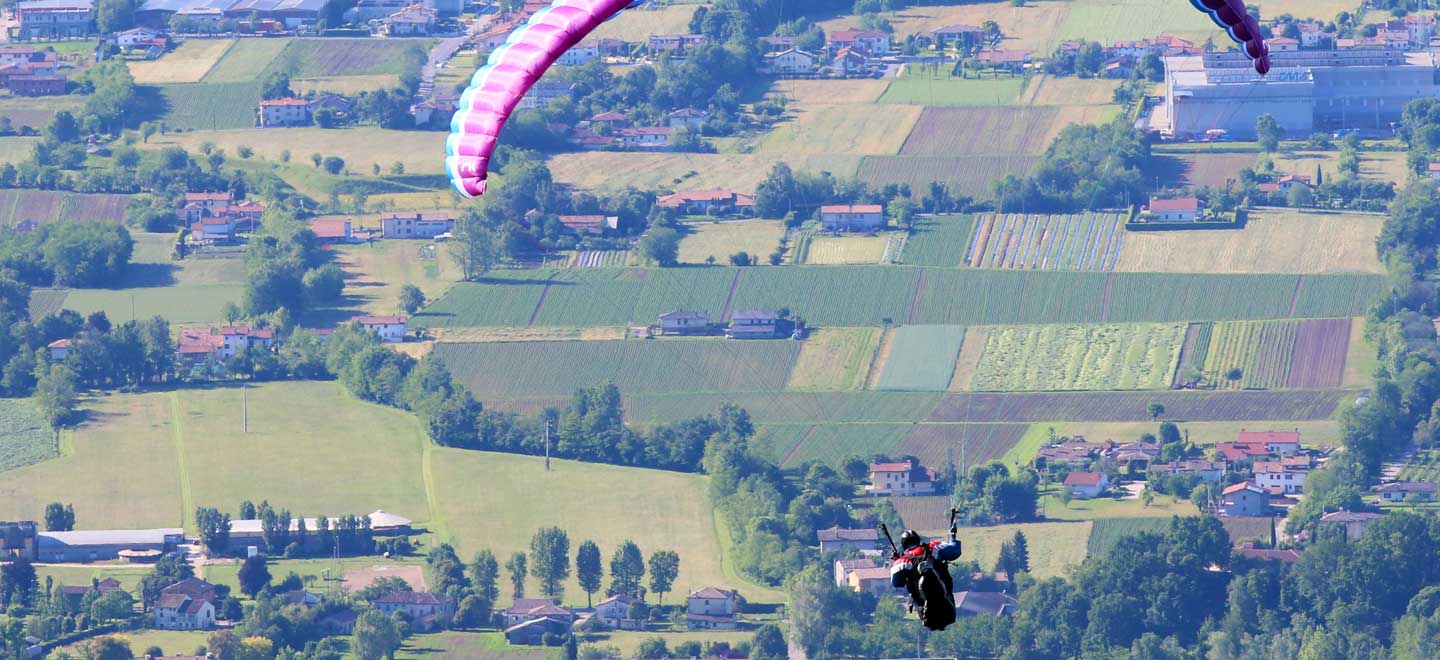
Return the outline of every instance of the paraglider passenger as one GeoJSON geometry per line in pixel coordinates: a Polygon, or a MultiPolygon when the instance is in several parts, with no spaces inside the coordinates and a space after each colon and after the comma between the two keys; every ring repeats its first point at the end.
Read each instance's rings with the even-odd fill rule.
{"type": "Polygon", "coordinates": [[[902,551],[892,557],[891,577],[893,587],[906,589],[910,595],[913,607],[919,609],[920,616],[926,627],[932,630],[942,630],[955,621],[956,614],[953,598],[953,583],[949,571],[948,563],[959,558],[962,553],[962,545],[956,538],[957,530],[952,524],[948,540],[924,542],[915,530],[907,530],[901,537],[902,551]]]}

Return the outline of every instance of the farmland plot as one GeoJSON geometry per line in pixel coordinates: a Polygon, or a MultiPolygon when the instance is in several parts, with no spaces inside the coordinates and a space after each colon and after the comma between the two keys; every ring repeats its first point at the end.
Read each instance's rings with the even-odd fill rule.
{"type": "Polygon", "coordinates": [[[1160,517],[1142,517],[1140,518],[1101,518],[1094,521],[1087,545],[1087,556],[1093,557],[1108,554],[1123,537],[1145,532],[1163,533],[1169,526],[1170,518],[1160,517]]]}
{"type": "Polygon", "coordinates": [[[1048,107],[964,108],[926,107],[899,151],[900,156],[950,156],[994,154],[1017,154],[1038,155],[1044,152],[1049,142],[1051,124],[1056,120],[1059,109],[1048,107]]]}
{"type": "Polygon", "coordinates": [[[1033,155],[1007,154],[1002,155],[936,156],[866,156],[860,161],[857,177],[870,185],[878,187],[891,184],[909,185],[913,191],[923,191],[933,182],[938,181],[947,184],[953,192],[987,200],[993,196],[991,182],[1012,174],[1023,177],[1040,158],[1033,155]]]}
{"type": "Polygon", "coordinates": [[[235,42],[229,40],[213,39],[191,39],[183,42],[173,51],[156,60],[127,62],[134,81],[139,84],[194,83],[202,80],[235,42]]]}
{"type": "Polygon", "coordinates": [[[1180,324],[1157,324],[1153,325],[1056,325],[992,328],[980,362],[971,381],[971,389],[998,391],[1040,391],[1158,389],[1169,387],[1186,327],[1180,324]]]}
{"type": "Polygon", "coordinates": [[[171,129],[195,130],[200,129],[233,129],[254,127],[255,123],[255,108],[261,99],[261,91],[258,83],[251,82],[217,84],[167,84],[154,87],[161,96],[165,109],[164,120],[171,129]]]}
{"type": "Polygon", "coordinates": [[[1301,321],[1245,321],[1214,324],[1202,358],[1203,371],[1208,381],[1222,388],[1269,389],[1290,388],[1309,389],[1341,386],[1344,375],[1351,329],[1351,319],[1317,319],[1301,321]],[[1240,370],[1240,378],[1231,380],[1232,370],[1240,370]]]}
{"type": "Polygon", "coordinates": [[[118,223],[123,222],[125,209],[130,197],[125,195],[101,194],[88,194],[20,189],[0,189],[0,226],[14,226],[27,220],[42,224],[62,220],[88,220],[118,223]]]}
{"type": "Polygon", "coordinates": [[[964,326],[906,325],[897,329],[890,351],[878,380],[876,390],[941,391],[948,387],[965,335],[964,326]]]}
{"type": "Polygon", "coordinates": [[[794,390],[847,390],[860,388],[877,343],[879,331],[872,328],[820,328],[809,333],[805,341],[786,388],[794,390]]]}
{"type": "Polygon", "coordinates": [[[1003,106],[1012,104],[1018,97],[1025,84],[1022,77],[982,78],[963,78],[950,76],[948,70],[938,74],[932,69],[924,69],[922,65],[906,65],[902,75],[891,80],[879,103],[886,104],[916,105],[929,107],[948,106],[970,107],[1003,106]]]}
{"type": "Polygon", "coordinates": [[[783,468],[792,468],[811,462],[822,463],[838,468],[851,458],[859,458],[867,461],[876,455],[894,455],[909,431],[913,428],[914,424],[872,423],[856,423],[852,424],[816,424],[796,448],[784,459],[783,468]]]}
{"type": "Polygon", "coordinates": [[[1291,366],[1286,381],[1286,388],[1313,388],[1336,387],[1342,384],[1347,365],[1348,351],[1351,334],[1354,330],[1350,319],[1323,319],[1302,321],[1296,335],[1291,366]]]}
{"type": "Polygon", "coordinates": [[[883,392],[745,392],[702,394],[668,394],[625,396],[626,421],[641,424],[667,423],[716,413],[723,404],[732,403],[745,409],[757,424],[892,422],[899,423],[912,423],[927,416],[941,401],[940,393],[883,392]]]}
{"type": "Polygon", "coordinates": [[[1253,391],[1218,392],[1198,391],[1029,393],[963,393],[948,395],[926,420],[934,422],[1003,422],[1092,421],[1151,421],[1148,405],[1157,402],[1166,408],[1161,419],[1191,421],[1279,421],[1328,419],[1343,399],[1354,399],[1355,393],[1338,390],[1294,390],[1277,392],[1253,391]]]}
{"type": "Polygon", "coordinates": [[[37,320],[51,314],[61,312],[69,291],[62,289],[38,288],[32,289],[29,304],[29,316],[31,320],[37,320]]]}
{"type": "Polygon", "coordinates": [[[1131,232],[1127,235],[1116,270],[1131,272],[1252,273],[1385,273],[1374,247],[1384,220],[1384,215],[1353,213],[1307,213],[1278,209],[1252,211],[1244,229],[1149,232],[1131,232]],[[1323,236],[1325,240],[1315,240],[1314,236],[1323,236]]]}
{"type": "Polygon", "coordinates": [[[576,389],[612,380],[623,392],[639,394],[653,392],[712,392],[780,390],[785,386],[800,350],[799,342],[783,341],[684,340],[626,341],[498,343],[469,344],[439,343],[433,352],[481,399],[569,394],[576,389]]]}
{"type": "Polygon", "coordinates": [[[900,263],[921,266],[955,267],[961,265],[966,256],[967,245],[975,221],[969,216],[929,216],[918,218],[900,256],[900,263]]]}
{"type": "Polygon", "coordinates": [[[211,83],[230,83],[253,82],[258,80],[275,59],[289,45],[290,39],[249,38],[238,40],[226,51],[224,55],[203,77],[202,82],[211,83]]]}
{"type": "Polygon", "coordinates": [[[427,50],[431,42],[427,40],[401,39],[390,40],[325,38],[327,39],[293,39],[270,65],[269,69],[286,71],[296,78],[310,78],[340,76],[359,76],[403,73],[406,52],[414,49],[427,50]]]}
{"type": "Polygon", "coordinates": [[[898,243],[900,235],[886,233],[873,236],[815,236],[810,242],[805,254],[805,263],[817,265],[878,264],[898,243]]]}
{"type": "Polygon", "coordinates": [[[1000,459],[1021,440],[1028,428],[1026,424],[1003,424],[918,424],[912,428],[898,448],[898,454],[915,456],[928,466],[942,466],[950,464],[972,466],[1000,459]]]}
{"type": "Polygon", "coordinates": [[[1049,215],[984,214],[979,216],[967,250],[968,264],[975,267],[1017,269],[1113,271],[1125,239],[1124,218],[1120,213],[1087,214],[1073,216],[1049,215]]]}
{"type": "Polygon", "coordinates": [[[0,399],[0,472],[40,462],[56,456],[55,435],[38,409],[27,400],[19,399],[0,399]]]}

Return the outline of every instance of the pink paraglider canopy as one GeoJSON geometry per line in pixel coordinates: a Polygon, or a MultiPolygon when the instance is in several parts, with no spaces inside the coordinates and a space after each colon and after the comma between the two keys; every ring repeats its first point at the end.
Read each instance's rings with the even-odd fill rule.
{"type": "Polygon", "coordinates": [[[1240,45],[1249,58],[1253,61],[1256,72],[1262,75],[1268,74],[1270,67],[1268,47],[1260,32],[1258,21],[1248,13],[1242,0],[1191,0],[1192,5],[1201,11],[1209,14],[1213,21],[1228,33],[1233,40],[1240,45]]]}
{"type": "Polygon", "coordinates": [[[468,88],[463,94],[451,123],[452,132],[446,143],[446,165],[452,184],[459,193],[468,198],[485,193],[488,167],[499,134],[509,117],[526,93],[560,56],[604,22],[634,4],[638,0],[558,0],[549,7],[533,15],[527,23],[509,36],[504,44],[492,52],[486,64],[475,73],[468,88]]]}

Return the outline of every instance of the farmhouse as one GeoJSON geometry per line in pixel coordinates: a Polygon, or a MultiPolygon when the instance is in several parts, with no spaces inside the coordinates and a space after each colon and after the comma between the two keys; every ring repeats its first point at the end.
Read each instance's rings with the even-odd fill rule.
{"type": "MultiPolygon", "coordinates": [[[[262,521],[255,519],[231,520],[229,534],[229,549],[235,550],[253,547],[262,552],[269,551],[265,539],[262,521]]],[[[372,536],[405,536],[412,532],[412,521],[407,518],[380,510],[361,518],[360,524],[368,523],[367,529],[372,536]]],[[[305,529],[312,532],[321,528],[319,518],[304,518],[305,529]]],[[[320,539],[318,534],[311,533],[306,535],[306,544],[318,547],[320,539]]],[[[298,532],[302,519],[294,517],[290,524],[290,532],[298,532]]],[[[337,524],[344,516],[327,516],[331,529],[336,529],[337,524]]]]}
{"type": "Polygon", "coordinates": [[[890,569],[886,567],[877,567],[872,566],[853,569],[847,573],[847,583],[843,586],[859,593],[870,593],[878,596],[894,592],[891,580],[890,569]]]}
{"type": "Polygon", "coordinates": [[[51,96],[65,94],[67,90],[68,81],[66,77],[53,75],[45,76],[21,76],[11,76],[4,79],[4,87],[18,96],[51,96]]]}
{"type": "Polygon", "coordinates": [[[830,75],[837,77],[859,76],[870,70],[869,59],[862,53],[851,47],[841,49],[830,62],[829,67],[830,75]]]}
{"type": "Polygon", "coordinates": [[[977,591],[954,592],[957,617],[994,616],[1004,616],[1012,613],[1017,604],[1017,599],[1003,592],[977,591]]]}
{"type": "Polygon", "coordinates": [[[852,28],[835,31],[829,35],[827,44],[833,54],[845,48],[851,48],[872,56],[881,56],[889,53],[891,46],[890,37],[887,33],[876,30],[865,30],[852,28]]]}
{"type": "Polygon", "coordinates": [[[1255,541],[1247,541],[1236,549],[1237,553],[1249,559],[1261,561],[1277,561],[1287,564],[1297,563],[1301,558],[1300,552],[1292,549],[1270,549],[1256,547],[1255,541]]]}
{"type": "Polygon", "coordinates": [[[633,597],[623,594],[618,594],[609,597],[597,604],[594,608],[594,616],[610,628],[622,630],[643,630],[645,626],[644,619],[629,618],[631,606],[640,601],[633,597]]]}
{"type": "Polygon", "coordinates": [[[1248,431],[1242,430],[1237,436],[1236,445],[1261,445],[1269,453],[1273,455],[1280,455],[1296,453],[1302,449],[1300,431],[1248,431]]]}
{"type": "Polygon", "coordinates": [[[376,608],[388,615],[403,611],[409,616],[417,630],[428,632],[437,629],[454,616],[456,605],[455,600],[447,595],[428,592],[404,591],[397,591],[380,598],[374,602],[376,608]]]}
{"type": "Polygon", "coordinates": [[[311,114],[308,103],[305,99],[293,98],[261,100],[257,112],[257,126],[264,128],[299,126],[307,126],[311,124],[311,114]]]}
{"type": "Polygon", "coordinates": [[[1203,205],[1197,198],[1191,197],[1186,198],[1164,199],[1152,198],[1148,206],[1142,211],[1148,219],[1158,222],[1196,222],[1202,214],[1203,205]]]}
{"type": "Polygon", "coordinates": [[[661,314],[658,318],[661,335],[691,335],[708,334],[712,326],[708,312],[674,311],[661,314]]]}
{"type": "Polygon", "coordinates": [[[1286,494],[1302,493],[1304,480],[1310,469],[1303,465],[1287,464],[1280,461],[1256,461],[1252,467],[1257,485],[1269,489],[1277,489],[1286,494]]]}
{"type": "Polygon", "coordinates": [[[662,208],[675,209],[680,215],[698,215],[718,217],[730,216],[753,209],[755,201],[753,196],[741,194],[731,190],[712,190],[679,192],[658,197],[655,204],[662,208]]]}
{"type": "Polygon", "coordinates": [[[180,326],[178,330],[177,349],[177,357],[182,364],[193,366],[211,358],[222,361],[227,360],[253,346],[265,350],[273,349],[275,343],[274,331],[270,329],[253,328],[248,326],[228,326],[217,328],[205,326],[180,326]]]}
{"type": "Polygon", "coordinates": [[[252,347],[268,350],[274,347],[274,329],[253,328],[248,326],[224,326],[215,331],[221,341],[216,355],[222,360],[226,360],[252,347]]]}
{"type": "Polygon", "coordinates": [[[1213,462],[1200,459],[1178,461],[1173,463],[1156,463],[1151,465],[1146,472],[1152,477],[1159,475],[1192,475],[1200,477],[1203,481],[1212,482],[1218,482],[1224,475],[1226,468],[1225,464],[1221,462],[1213,462]]]}
{"type": "Polygon", "coordinates": [[[1319,521],[1322,525],[1342,527],[1347,540],[1354,541],[1360,539],[1366,526],[1376,519],[1380,518],[1381,514],[1366,512],[1337,511],[1323,515],[1319,521]]]}
{"type": "Polygon", "coordinates": [[[1270,504],[1271,496],[1266,490],[1250,482],[1244,482],[1227,487],[1223,490],[1220,503],[1218,507],[1220,514],[1226,516],[1266,516],[1270,514],[1271,510],[1270,504]]]}
{"type": "Polygon", "coordinates": [[[506,627],[512,627],[527,622],[546,618],[563,622],[568,625],[574,622],[576,615],[572,610],[555,604],[547,599],[523,598],[515,600],[514,604],[504,612],[506,627]]]}
{"type": "Polygon", "coordinates": [[[156,628],[172,630],[204,630],[214,627],[216,620],[216,591],[213,585],[197,578],[189,578],[164,588],[154,605],[155,623],[156,628]]]}
{"type": "Polygon", "coordinates": [[[737,592],[711,587],[706,587],[689,593],[687,600],[687,625],[690,629],[723,630],[733,630],[738,627],[737,616],[740,606],[737,592]]]}
{"type": "Polygon", "coordinates": [[[56,59],[56,52],[48,50],[40,50],[33,46],[11,45],[0,45],[0,68],[18,64],[47,63],[53,66],[56,59]]]}
{"type": "Polygon", "coordinates": [[[876,562],[869,558],[859,558],[857,559],[842,559],[834,561],[833,572],[835,585],[839,588],[850,588],[850,573],[857,570],[876,567],[876,562]]]}
{"type": "Polygon", "coordinates": [[[380,336],[381,340],[387,342],[403,342],[407,331],[408,318],[401,316],[377,316],[365,315],[354,317],[352,321],[360,324],[365,330],[376,333],[380,336]]]}
{"type": "Polygon", "coordinates": [[[557,221],[574,233],[579,234],[602,235],[607,228],[613,230],[618,229],[618,216],[590,215],[560,215],[557,221]]]}
{"type": "Polygon", "coordinates": [[[1436,486],[1434,482],[1416,481],[1418,482],[1394,482],[1382,484],[1372,488],[1372,492],[1377,493],[1382,501],[1395,503],[1400,502],[1431,502],[1435,500],[1436,486]]]}
{"type": "Polygon", "coordinates": [[[594,41],[587,41],[576,45],[566,51],[557,59],[556,63],[563,66],[575,66],[582,65],[591,61],[600,56],[600,50],[598,44],[594,41]]]}
{"type": "Polygon", "coordinates": [[[879,540],[879,533],[874,529],[867,528],[857,529],[847,529],[836,526],[828,529],[816,530],[820,553],[856,551],[874,551],[878,546],[879,540]]]}
{"type": "Polygon", "coordinates": [[[1032,52],[1024,50],[1011,50],[990,49],[980,51],[975,59],[982,64],[995,68],[1017,72],[1025,68],[1032,58],[1032,52]]]}
{"type": "Polygon", "coordinates": [[[947,44],[963,50],[973,50],[982,46],[984,42],[984,30],[978,26],[964,25],[949,25],[930,30],[931,38],[938,44],[947,44]]]}
{"type": "Polygon", "coordinates": [[[772,339],[779,336],[779,319],[774,312],[766,310],[739,310],[733,314],[725,336],[735,339],[772,339]]]}
{"type": "Polygon", "coordinates": [[[316,238],[326,243],[347,243],[353,239],[352,222],[348,219],[336,219],[322,220],[318,219],[310,221],[310,229],[315,234],[316,238]]]}
{"type": "Polygon", "coordinates": [[[382,234],[386,238],[409,239],[417,238],[432,239],[453,229],[455,221],[447,214],[425,214],[413,212],[386,212],[381,215],[382,234]]]}
{"type": "Polygon", "coordinates": [[[593,128],[598,128],[607,127],[613,129],[628,126],[630,122],[629,116],[625,112],[609,111],[594,116],[589,121],[593,128]]]}
{"type": "Polygon", "coordinates": [[[1110,484],[1105,474],[1092,472],[1072,472],[1065,477],[1064,485],[1075,499],[1092,499],[1098,497],[1109,488],[1110,484]]]}
{"type": "Polygon", "coordinates": [[[794,48],[790,48],[782,52],[769,54],[765,58],[765,66],[767,71],[771,73],[789,75],[802,75],[812,73],[816,67],[817,58],[814,54],[794,48]]]}
{"type": "Polygon", "coordinates": [[[1038,462],[1043,466],[1056,465],[1064,465],[1074,467],[1082,467],[1103,453],[1109,452],[1113,445],[1091,443],[1083,441],[1070,441],[1039,449],[1037,453],[1038,462]]]}
{"type": "Polygon", "coordinates": [[[708,42],[708,38],[701,34],[692,34],[688,35],[651,35],[648,42],[649,50],[653,53],[665,52],[682,54],[687,50],[704,45],[708,42]]]}
{"type": "Polygon", "coordinates": [[[117,530],[95,530],[60,532],[38,532],[35,560],[53,563],[79,563],[115,560],[125,551],[147,551],[172,552],[184,540],[183,529],[167,529],[117,530]]]}
{"type": "Polygon", "coordinates": [[[901,496],[928,495],[934,493],[935,475],[933,471],[907,460],[902,462],[871,464],[869,470],[870,485],[866,485],[866,493],[872,495],[901,496]]]}
{"type": "Polygon", "coordinates": [[[48,344],[47,347],[51,360],[56,362],[63,361],[68,354],[73,345],[73,339],[58,339],[48,344]]]}
{"type": "Polygon", "coordinates": [[[8,29],[9,39],[14,40],[49,40],[68,39],[88,36],[94,33],[93,4],[90,0],[25,0],[16,4],[13,13],[13,19],[8,29]]]}
{"type": "Polygon", "coordinates": [[[164,38],[162,33],[156,30],[142,27],[121,31],[115,38],[116,44],[122,48],[148,47],[155,44],[158,40],[163,46],[164,38]]]}
{"type": "Polygon", "coordinates": [[[863,231],[881,228],[886,224],[883,207],[879,205],[826,205],[821,207],[821,214],[820,218],[823,228],[828,231],[863,231]]]}
{"type": "Polygon", "coordinates": [[[618,139],[621,146],[626,148],[655,150],[667,148],[671,146],[674,129],[666,127],[644,127],[622,128],[615,131],[615,135],[618,139]]]}
{"type": "Polygon", "coordinates": [[[667,125],[672,128],[696,131],[700,130],[709,117],[709,111],[690,107],[675,110],[667,114],[667,125]]]}
{"type": "Polygon", "coordinates": [[[548,617],[533,619],[507,628],[503,631],[507,641],[512,645],[531,646],[539,646],[545,643],[547,637],[563,636],[570,634],[571,624],[548,617]]]}

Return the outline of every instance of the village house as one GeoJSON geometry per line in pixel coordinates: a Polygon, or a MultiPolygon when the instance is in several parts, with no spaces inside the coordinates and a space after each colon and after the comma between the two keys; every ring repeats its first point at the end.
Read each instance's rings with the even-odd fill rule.
{"type": "Polygon", "coordinates": [[[1419,48],[1427,47],[1434,33],[1435,19],[1433,15],[1416,13],[1406,16],[1403,21],[1408,33],[1410,45],[1419,48]]]}
{"type": "Polygon", "coordinates": [[[571,634],[571,624],[549,617],[542,617],[523,622],[505,629],[504,634],[508,643],[512,645],[523,646],[539,646],[544,644],[547,638],[562,637],[571,634]]]}
{"type": "Polygon", "coordinates": [[[673,129],[683,129],[691,131],[700,131],[709,117],[709,111],[690,107],[675,110],[667,114],[666,118],[668,126],[673,129]]]}
{"type": "Polygon", "coordinates": [[[849,28],[836,31],[829,34],[827,44],[832,54],[836,53],[845,48],[851,48],[876,57],[888,54],[891,49],[890,35],[881,31],[849,28]]]}
{"type": "Polygon", "coordinates": [[[907,460],[902,462],[882,463],[870,464],[869,473],[870,484],[865,487],[867,494],[882,496],[916,496],[933,494],[935,487],[935,475],[933,471],[907,460]]]}
{"type": "Polygon", "coordinates": [[[698,215],[716,217],[730,216],[753,210],[755,203],[754,197],[728,190],[706,190],[679,192],[658,197],[655,204],[661,208],[674,209],[680,215],[698,215]]]}
{"type": "Polygon", "coordinates": [[[779,337],[779,320],[775,312],[767,310],[740,310],[732,314],[731,320],[725,336],[734,339],[771,339],[779,337]]]}
{"type": "Polygon", "coordinates": [[[23,45],[0,45],[0,69],[9,66],[19,64],[43,64],[48,63],[53,69],[56,58],[56,52],[47,50],[40,50],[33,46],[23,45]]]}
{"type": "Polygon", "coordinates": [[[671,146],[674,129],[666,127],[640,127],[622,128],[615,131],[615,135],[621,147],[629,149],[652,150],[666,149],[671,146]]]}
{"type": "Polygon", "coordinates": [[[287,604],[293,606],[299,606],[307,609],[317,606],[321,600],[321,596],[306,590],[295,590],[287,591],[282,594],[287,604]]]}
{"type": "Polygon", "coordinates": [[[557,221],[575,234],[602,235],[606,229],[614,230],[618,229],[618,216],[593,215],[560,215],[557,221]]]}
{"type": "Polygon", "coordinates": [[[1162,475],[1194,475],[1207,482],[1219,482],[1225,473],[1226,467],[1223,462],[1213,462],[1200,459],[1178,461],[1171,463],[1155,463],[1149,466],[1147,473],[1151,478],[1162,475]]]}
{"type": "Polygon", "coordinates": [[[662,335],[666,336],[675,335],[695,335],[708,334],[713,326],[707,312],[686,311],[673,311],[660,314],[658,318],[659,326],[662,335]]]}
{"type": "Polygon", "coordinates": [[[1079,467],[1084,467],[1092,460],[1112,449],[1113,445],[1092,443],[1081,440],[1073,440],[1042,448],[1037,453],[1037,466],[1042,467],[1058,466],[1079,467]]]}
{"type": "Polygon", "coordinates": [[[765,55],[765,72],[774,74],[789,75],[806,75],[814,72],[816,68],[817,58],[814,54],[794,48],[790,48],[781,52],[765,55]]]}
{"type": "Polygon", "coordinates": [[[870,566],[850,570],[847,574],[847,583],[843,586],[859,593],[868,593],[880,596],[897,592],[892,585],[890,568],[870,566]]]}
{"type": "Polygon", "coordinates": [[[95,31],[92,0],[23,0],[14,6],[13,16],[8,29],[9,37],[11,41],[73,39],[92,35],[95,31]]]}
{"type": "Polygon", "coordinates": [[[1158,444],[1138,441],[1114,447],[1106,454],[1106,458],[1128,468],[1133,471],[1142,471],[1147,469],[1152,461],[1158,459],[1160,451],[1158,444]]]}
{"type": "Polygon", "coordinates": [[[49,343],[47,346],[51,361],[60,362],[65,359],[73,345],[73,339],[63,338],[49,343]]]}
{"type": "Polygon", "coordinates": [[[1302,448],[1300,431],[1250,431],[1242,430],[1237,435],[1236,445],[1252,445],[1257,444],[1263,446],[1266,451],[1273,455],[1281,455],[1298,453],[1302,448]]]}
{"type": "Polygon", "coordinates": [[[417,211],[407,211],[405,212],[386,212],[381,215],[382,234],[385,238],[406,239],[432,239],[453,230],[454,220],[447,214],[440,213],[424,214],[417,211]]]}
{"type": "Polygon", "coordinates": [[[373,603],[376,608],[387,615],[393,615],[398,612],[406,612],[412,621],[412,627],[421,632],[428,632],[443,627],[453,617],[456,607],[455,599],[447,595],[428,592],[404,591],[396,591],[380,598],[373,603]]]}
{"type": "Polygon", "coordinates": [[[850,574],[854,571],[862,569],[873,568],[877,566],[876,562],[871,558],[862,558],[852,559],[840,559],[835,561],[833,565],[833,576],[836,587],[841,588],[850,588],[850,574]]]}
{"type": "Polygon", "coordinates": [[[1229,516],[1244,516],[1249,517],[1270,515],[1271,511],[1270,501],[1271,497],[1268,491],[1250,482],[1242,482],[1223,489],[1218,508],[1220,515],[1229,516]]]}
{"type": "Polygon", "coordinates": [[[67,585],[60,587],[59,592],[66,600],[70,602],[70,606],[78,608],[82,600],[92,592],[102,596],[114,592],[123,590],[119,581],[114,578],[108,577],[102,580],[92,579],[92,583],[80,585],[67,585]]]}
{"type": "Polygon", "coordinates": [[[1018,602],[1016,598],[1003,592],[995,591],[966,591],[953,593],[957,617],[996,616],[1006,616],[1012,613],[1018,602]]]}
{"type": "Polygon", "coordinates": [[[1287,564],[1297,563],[1301,558],[1300,552],[1292,549],[1274,549],[1257,547],[1256,541],[1246,541],[1236,548],[1236,552],[1247,559],[1262,561],[1277,561],[1287,564]]]}
{"type": "Polygon", "coordinates": [[[437,13],[433,8],[417,2],[387,16],[381,20],[381,30],[384,35],[397,37],[408,36],[425,36],[434,31],[437,18],[437,13]]]}
{"type": "Polygon", "coordinates": [[[1427,172],[1432,182],[1440,183],[1440,163],[1431,163],[1427,165],[1427,172]]]}
{"type": "Polygon", "coordinates": [[[457,108],[455,98],[437,98],[421,100],[410,107],[410,112],[414,118],[416,127],[424,127],[443,124],[448,125],[457,108]]]}
{"type": "Polygon", "coordinates": [[[378,334],[382,341],[395,343],[404,341],[407,332],[408,318],[401,316],[382,316],[365,315],[354,317],[351,321],[358,323],[366,330],[378,334]]]}
{"type": "Polygon", "coordinates": [[[552,82],[539,82],[532,86],[522,98],[518,105],[518,109],[540,109],[548,107],[553,100],[570,97],[574,87],[574,83],[552,82]]]}
{"type": "Polygon", "coordinates": [[[17,96],[52,96],[66,94],[68,86],[68,79],[62,76],[50,75],[15,75],[3,78],[4,87],[17,96]]]}
{"type": "Polygon", "coordinates": [[[651,52],[655,54],[663,53],[682,54],[691,49],[705,45],[709,38],[701,34],[691,34],[689,35],[653,35],[649,37],[648,45],[651,52]]]}
{"type": "Polygon", "coordinates": [[[1072,497],[1076,499],[1092,499],[1100,496],[1111,486],[1105,474],[1093,472],[1071,472],[1066,477],[1064,485],[1070,492],[1072,497]]]}
{"type": "Polygon", "coordinates": [[[686,612],[687,626],[692,630],[735,630],[738,626],[737,617],[740,607],[738,593],[713,587],[706,587],[689,593],[686,612]]]}
{"type": "Polygon", "coordinates": [[[644,630],[646,621],[642,618],[630,618],[629,613],[632,606],[640,600],[625,594],[618,594],[609,597],[595,605],[593,616],[610,628],[620,630],[644,630]]]}
{"type": "Polygon", "coordinates": [[[225,217],[205,217],[190,224],[191,239],[202,244],[211,244],[227,242],[236,235],[236,225],[232,219],[225,217]]]}
{"type": "Polygon", "coordinates": [[[1149,204],[1143,211],[1150,220],[1158,222],[1194,222],[1200,219],[1203,212],[1203,205],[1196,197],[1187,197],[1183,198],[1167,199],[1152,198],[1149,204]]]}
{"type": "Polygon", "coordinates": [[[216,591],[213,585],[203,580],[191,577],[164,588],[154,606],[155,624],[157,628],[171,630],[204,630],[213,628],[216,620],[216,591]]]}
{"type": "Polygon", "coordinates": [[[969,25],[950,25],[932,29],[929,34],[936,44],[952,46],[962,51],[972,51],[980,48],[984,45],[985,39],[984,31],[981,27],[969,25]]]}
{"type": "Polygon", "coordinates": [[[1371,488],[1372,492],[1377,493],[1380,499],[1385,502],[1397,503],[1402,502],[1431,502],[1435,501],[1436,486],[1434,482],[1417,481],[1413,482],[1394,482],[1381,484],[1371,488]]]}
{"type": "Polygon", "coordinates": [[[1375,520],[1381,517],[1381,514],[1370,512],[1337,511],[1323,515],[1319,521],[1323,526],[1334,526],[1343,528],[1346,539],[1350,541],[1356,541],[1362,537],[1365,527],[1375,520]]]}
{"type": "Polygon", "coordinates": [[[362,23],[385,18],[414,4],[414,0],[360,0],[345,12],[347,19],[362,23]]]}
{"type": "Polygon", "coordinates": [[[841,49],[834,57],[828,66],[830,74],[835,77],[850,77],[863,75],[870,70],[869,61],[865,55],[852,47],[847,47],[841,49]]]}
{"type": "Polygon", "coordinates": [[[879,534],[875,529],[868,528],[852,529],[836,527],[816,531],[821,554],[830,552],[867,551],[877,550],[880,539],[879,534]]]}
{"type": "Polygon", "coordinates": [[[511,607],[504,611],[505,624],[507,628],[538,619],[547,618],[563,622],[568,626],[575,621],[576,615],[572,610],[555,604],[548,599],[532,598],[521,598],[515,600],[511,607]]]}
{"type": "Polygon", "coordinates": [[[134,48],[155,45],[157,41],[163,45],[164,41],[163,34],[156,30],[145,27],[138,27],[123,31],[115,36],[115,44],[121,48],[134,48]]]}
{"type": "Polygon", "coordinates": [[[759,43],[764,46],[766,54],[783,51],[795,47],[796,41],[796,37],[787,35],[785,36],[772,36],[759,37],[759,43]]]}
{"type": "Polygon", "coordinates": [[[337,243],[349,243],[353,238],[352,222],[348,219],[318,219],[310,221],[310,228],[318,240],[328,244],[337,243]]]}
{"type": "Polygon", "coordinates": [[[218,358],[226,360],[252,347],[268,350],[274,347],[274,329],[267,329],[254,328],[247,326],[226,326],[218,329],[216,333],[220,339],[220,344],[218,348],[218,358]]]}
{"type": "Polygon", "coordinates": [[[823,205],[820,210],[820,218],[823,229],[827,231],[867,231],[883,228],[886,223],[883,206],[877,205],[823,205]]]}
{"type": "Polygon", "coordinates": [[[609,111],[591,117],[589,121],[592,129],[598,129],[603,128],[614,129],[626,127],[630,125],[630,118],[626,113],[617,111],[609,111]]]}
{"type": "Polygon", "coordinates": [[[1280,461],[1256,461],[1252,466],[1255,482],[1264,489],[1277,489],[1286,494],[1303,493],[1303,482],[1309,471],[1308,467],[1300,465],[1288,465],[1280,461]]]}
{"type": "Polygon", "coordinates": [[[1030,63],[1033,55],[1032,51],[1022,50],[989,49],[980,51],[975,58],[980,64],[991,68],[1005,70],[1018,73],[1030,63]]]}
{"type": "Polygon", "coordinates": [[[576,66],[585,64],[601,56],[598,43],[592,40],[577,44],[564,52],[557,60],[556,64],[564,66],[576,66]]]}
{"type": "Polygon", "coordinates": [[[1311,49],[1320,48],[1324,42],[1330,38],[1324,31],[1324,24],[1316,21],[1310,21],[1308,22],[1299,22],[1298,27],[1300,35],[1300,44],[1303,49],[1311,49]]]}
{"type": "Polygon", "coordinates": [[[302,126],[309,126],[312,122],[308,102],[304,99],[294,98],[265,99],[260,102],[257,112],[257,126],[264,128],[302,126]]]}

